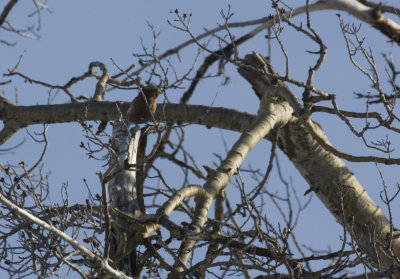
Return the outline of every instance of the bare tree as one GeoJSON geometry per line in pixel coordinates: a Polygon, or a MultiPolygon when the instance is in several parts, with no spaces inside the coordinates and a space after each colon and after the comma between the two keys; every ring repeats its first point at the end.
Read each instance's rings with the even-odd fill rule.
{"type": "MultiPolygon", "coordinates": [[[[399,184],[394,187],[388,185],[381,170],[387,166],[400,164],[400,157],[393,149],[400,130],[396,102],[399,90],[396,78],[399,72],[390,54],[376,57],[371,46],[366,45],[358,24],[347,23],[339,13],[337,24],[341,30],[349,61],[371,87],[370,93],[357,92],[351,106],[338,102],[336,95],[316,86],[316,74],[324,65],[328,49],[313,23],[314,12],[325,10],[346,11],[353,21],[359,20],[368,32],[380,31],[380,40],[386,40],[396,48],[400,41],[399,8],[364,0],[321,0],[316,2],[302,1],[293,9],[281,1],[271,1],[272,11],[268,17],[233,23],[231,7],[221,11],[222,24],[201,34],[194,34],[190,24],[193,15],[174,10],[169,24],[189,39],[173,48],[160,53],[157,44],[157,32],[153,26],[154,45],[135,54],[137,62],[124,69],[114,63],[115,73],[103,62],[91,62],[87,71],[61,85],[34,79],[19,70],[20,61],[3,76],[2,86],[24,81],[66,95],[69,103],[21,106],[0,95],[0,118],[3,122],[0,139],[3,154],[21,147],[9,140],[13,135],[34,124],[42,124],[43,132],[30,136],[43,150],[37,161],[29,165],[23,158],[1,164],[0,213],[0,268],[14,278],[63,276],[68,275],[85,278],[198,278],[238,276],[248,278],[400,278],[400,235],[394,224],[398,214],[391,207],[398,202],[399,184]],[[53,203],[48,198],[52,189],[44,168],[48,142],[46,131],[48,125],[75,121],[81,125],[85,141],[81,141],[81,149],[92,159],[102,162],[105,168],[98,171],[98,188],[94,194],[88,186],[88,198],[71,205],[66,184],[61,189],[61,203],[53,203]],[[296,229],[314,193],[342,227],[340,249],[323,251],[303,245],[296,229]],[[187,104],[195,94],[200,94],[198,84],[222,78],[224,84],[245,78],[260,101],[256,115],[224,107],[187,104]],[[201,168],[194,152],[207,146],[193,146],[186,139],[190,132],[203,126],[234,131],[240,136],[232,146],[226,145],[226,153],[218,154],[201,168]],[[317,112],[334,116],[365,146],[365,156],[347,153],[330,143],[323,127],[312,119],[317,112]],[[316,47],[304,80],[293,77],[285,32],[294,32],[316,47]],[[382,178],[381,196],[371,198],[344,161],[355,163],[374,163],[382,178]],[[299,189],[285,179],[277,152],[283,152],[308,183],[308,188],[302,196],[299,189]],[[243,165],[250,151],[262,140],[270,141],[270,150],[261,166],[243,165]],[[136,113],[129,124],[126,118],[130,103],[106,101],[110,92],[126,90],[137,91],[138,96],[130,111],[136,113]],[[265,35],[266,53],[242,53],[242,43],[252,43],[259,34],[265,35]],[[179,53],[186,47],[197,51],[192,61],[185,61],[187,71],[181,72],[174,67],[174,59],[180,59],[179,53]],[[92,80],[92,97],[80,96],[72,86],[92,80]],[[279,191],[272,191],[267,184],[274,174],[281,185],[279,191]],[[173,91],[181,93],[179,104],[168,101],[173,91]],[[279,223],[270,222],[268,210],[279,213],[279,223]],[[277,55],[284,58],[284,65],[279,72],[274,62],[277,55]],[[229,77],[227,67],[232,67],[238,71],[234,79],[229,77]],[[381,140],[372,142],[369,134],[379,132],[381,140]],[[380,198],[385,206],[384,211],[372,200],[380,198]],[[157,95],[161,95],[156,110],[153,104],[157,95]],[[386,63],[383,71],[378,63],[386,63]],[[301,88],[301,98],[295,91],[301,88]],[[248,27],[244,33],[239,27],[248,27]]],[[[0,26],[7,31],[23,35],[6,19],[18,1],[9,0],[0,15],[0,26]]],[[[47,6],[34,0],[40,26],[41,11],[48,10],[47,6]]]]}

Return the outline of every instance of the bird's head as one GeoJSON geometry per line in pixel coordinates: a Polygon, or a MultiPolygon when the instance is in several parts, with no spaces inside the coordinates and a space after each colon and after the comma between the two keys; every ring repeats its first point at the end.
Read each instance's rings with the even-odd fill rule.
{"type": "Polygon", "coordinates": [[[162,91],[155,85],[151,83],[150,83],[142,89],[143,91],[143,92],[147,98],[157,98],[158,95],[162,94],[162,91]]]}

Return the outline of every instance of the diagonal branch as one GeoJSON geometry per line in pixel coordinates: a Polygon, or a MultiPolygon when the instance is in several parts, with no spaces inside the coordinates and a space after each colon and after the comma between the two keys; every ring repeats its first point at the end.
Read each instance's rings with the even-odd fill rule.
{"type": "Polygon", "coordinates": [[[58,229],[52,226],[33,215],[16,205],[10,201],[3,195],[2,191],[0,191],[0,202],[4,204],[8,208],[12,211],[16,212],[20,216],[22,216],[30,222],[34,223],[42,227],[51,232],[56,234],[65,241],[69,243],[73,248],[77,250],[85,257],[92,261],[98,268],[103,269],[114,278],[119,279],[128,279],[131,278],[118,271],[109,266],[107,262],[103,261],[100,257],[85,247],[77,241],[58,229]]]}
{"type": "Polygon", "coordinates": [[[356,0],[320,0],[318,3],[325,5],[325,9],[341,10],[349,13],[360,20],[369,24],[381,32],[392,40],[398,44],[400,44],[400,25],[394,21],[383,15],[382,4],[377,4],[373,6],[371,2],[368,2],[369,5],[364,4],[356,0]]]}
{"type": "MultiPolygon", "coordinates": [[[[279,94],[279,90],[271,87],[266,89],[263,93],[259,110],[257,116],[254,121],[250,126],[241,136],[229,152],[217,170],[210,172],[209,177],[203,187],[208,192],[208,196],[197,199],[195,213],[191,225],[191,229],[196,232],[201,231],[207,219],[207,215],[212,202],[227,185],[232,176],[236,174],[240,166],[249,152],[258,142],[272,131],[272,129],[284,126],[292,117],[293,109],[286,100],[279,94]]],[[[180,247],[179,262],[175,263],[176,271],[183,271],[179,267],[182,263],[186,264],[190,256],[190,252],[197,241],[190,239],[185,239],[180,247]]],[[[174,272],[170,276],[174,277],[174,272]]]]}
{"type": "Polygon", "coordinates": [[[0,15],[0,26],[2,25],[10,12],[13,7],[18,1],[19,0],[10,0],[4,8],[1,14],[0,15]]]}
{"type": "MultiPolygon", "coordinates": [[[[393,232],[392,225],[378,206],[374,203],[365,190],[359,183],[354,175],[346,166],[342,160],[325,147],[331,145],[321,127],[310,120],[305,123],[294,118],[284,127],[278,131],[278,145],[287,155],[310,185],[310,191],[314,191],[338,222],[344,226],[370,258],[372,262],[382,273],[399,266],[398,258],[400,254],[400,239],[397,232],[393,232]]],[[[266,91],[271,87],[262,73],[254,71],[254,75],[244,76],[253,86],[262,91],[262,80],[266,91]]],[[[257,54],[245,56],[247,61],[257,60],[257,54]]],[[[254,64],[254,68],[259,67],[260,60],[254,64]]]]}

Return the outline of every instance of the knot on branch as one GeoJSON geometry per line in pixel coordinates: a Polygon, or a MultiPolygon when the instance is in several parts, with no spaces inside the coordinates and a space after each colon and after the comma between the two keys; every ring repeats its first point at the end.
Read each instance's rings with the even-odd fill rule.
{"type": "Polygon", "coordinates": [[[270,64],[266,58],[259,54],[254,52],[245,56],[244,63],[239,67],[238,71],[246,80],[250,82],[258,97],[261,99],[264,94],[266,86],[271,86],[276,85],[280,82],[276,77],[277,75],[270,64]]]}
{"type": "Polygon", "coordinates": [[[261,100],[260,108],[264,108],[268,110],[273,110],[272,103],[287,101],[293,110],[295,116],[299,116],[303,115],[303,106],[298,99],[281,80],[280,76],[275,72],[267,59],[261,55],[255,52],[251,54],[246,55],[244,60],[245,64],[241,65],[238,70],[239,72],[252,86],[257,95],[261,100]]]}

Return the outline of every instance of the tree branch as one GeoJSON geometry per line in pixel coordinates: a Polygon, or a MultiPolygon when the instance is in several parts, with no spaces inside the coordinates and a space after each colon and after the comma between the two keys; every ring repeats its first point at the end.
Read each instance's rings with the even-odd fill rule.
{"type": "Polygon", "coordinates": [[[4,8],[1,14],[0,15],[0,25],[1,27],[10,12],[13,7],[18,1],[19,0],[10,0],[4,8]]]}
{"type": "MultiPolygon", "coordinates": [[[[378,269],[383,272],[397,266],[396,257],[400,257],[400,238],[395,237],[398,233],[392,231],[391,224],[377,205],[371,199],[367,193],[341,159],[331,152],[331,148],[325,148],[331,145],[321,127],[310,120],[303,122],[294,118],[284,127],[278,131],[279,138],[278,142],[279,146],[287,155],[308,182],[311,188],[325,205],[336,219],[353,237],[378,269]],[[392,240],[392,246],[388,245],[388,240],[392,240]]],[[[262,91],[262,83],[264,82],[264,90],[269,90],[271,86],[261,71],[254,71],[254,74],[245,76],[248,81],[255,87],[262,91]]],[[[253,62],[255,69],[259,68],[259,62],[253,62]]],[[[257,58],[257,54],[251,55],[257,58]]],[[[254,59],[246,59],[251,62],[254,59]]]]}
{"type": "Polygon", "coordinates": [[[21,208],[16,205],[3,196],[2,190],[0,192],[0,202],[4,204],[6,207],[15,212],[20,216],[22,216],[30,222],[34,223],[46,229],[47,230],[56,234],[71,245],[75,249],[79,251],[82,255],[90,260],[101,269],[103,269],[114,278],[119,279],[129,279],[131,278],[116,270],[110,267],[107,262],[103,261],[100,256],[96,255],[70,236],[61,231],[45,222],[21,208]]]}

